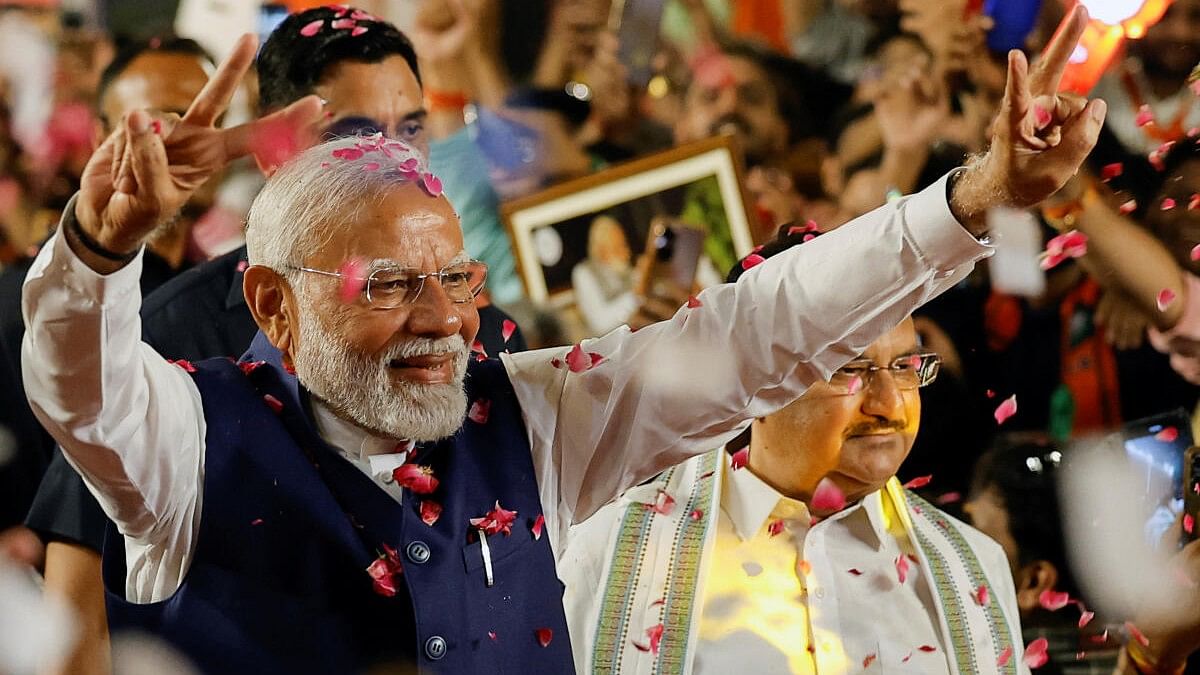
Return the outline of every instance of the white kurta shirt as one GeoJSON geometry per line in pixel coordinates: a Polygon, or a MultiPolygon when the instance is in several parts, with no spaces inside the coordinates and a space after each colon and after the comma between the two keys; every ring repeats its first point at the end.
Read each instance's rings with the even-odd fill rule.
{"type": "Polygon", "coordinates": [[[704,589],[694,667],[695,675],[721,675],[732,672],[841,674],[863,672],[938,674],[950,672],[930,585],[909,555],[916,553],[903,524],[880,491],[810,527],[810,515],[804,503],[783,496],[748,470],[725,471],[716,536],[704,589]],[[896,561],[903,556],[909,568],[901,585],[896,561]]]}
{"type": "MultiPolygon", "coordinates": [[[[671,319],[634,333],[623,327],[583,345],[606,358],[598,367],[580,374],[555,365],[567,348],[501,355],[522,410],[550,541],[558,558],[569,525],[587,517],[624,490],[681,461],[727,441],[749,420],[778,410],[852,358],[922,304],[959,281],[990,251],[961,227],[949,211],[944,178],[922,192],[865,215],[812,242],[779,255],[751,270],[741,281],[708,289],[699,296],[703,307],[681,310],[671,319]]],[[[98,275],[78,259],[60,234],[54,235],[35,260],[24,286],[23,310],[27,328],[21,356],[26,388],[34,411],[127,540],[127,599],[136,602],[161,601],[181,585],[196,548],[202,507],[206,427],[222,421],[205,418],[199,392],[191,377],[140,341],[140,258],[110,275],[98,275]]]]}

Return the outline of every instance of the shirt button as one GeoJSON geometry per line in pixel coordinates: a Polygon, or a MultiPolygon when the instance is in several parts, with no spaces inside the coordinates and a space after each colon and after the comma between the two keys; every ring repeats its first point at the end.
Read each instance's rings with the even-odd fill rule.
{"type": "Polygon", "coordinates": [[[431,558],[431,551],[428,545],[422,541],[412,541],[406,548],[406,554],[409,560],[416,564],[424,564],[431,558]]]}
{"type": "Polygon", "coordinates": [[[427,640],[424,647],[426,656],[431,660],[439,660],[443,658],[447,650],[447,644],[444,638],[440,636],[433,636],[427,640]]]}

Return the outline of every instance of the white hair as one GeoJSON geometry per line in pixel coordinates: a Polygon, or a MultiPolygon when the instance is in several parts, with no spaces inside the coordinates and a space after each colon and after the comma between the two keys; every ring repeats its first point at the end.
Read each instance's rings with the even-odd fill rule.
{"type": "MultiPolygon", "coordinates": [[[[305,256],[324,245],[338,229],[353,223],[362,207],[377,204],[395,186],[408,183],[429,185],[437,180],[429,174],[425,158],[420,151],[407,144],[376,135],[338,138],[312,147],[296,155],[271,177],[255,199],[247,215],[246,240],[250,264],[266,266],[291,279],[295,278],[292,269],[303,265],[305,256]]],[[[440,194],[440,183],[432,192],[440,194]]]]}

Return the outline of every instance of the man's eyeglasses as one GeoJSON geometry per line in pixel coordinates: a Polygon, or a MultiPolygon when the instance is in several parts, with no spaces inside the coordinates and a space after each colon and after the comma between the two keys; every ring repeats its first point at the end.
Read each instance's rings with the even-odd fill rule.
{"type": "MultiPolygon", "coordinates": [[[[443,291],[453,303],[470,303],[483,289],[487,275],[487,265],[481,261],[470,260],[448,265],[438,272],[424,274],[411,269],[395,267],[385,267],[374,270],[364,279],[359,277],[358,281],[364,282],[364,293],[369,305],[375,309],[392,309],[417,301],[427,279],[436,278],[443,291]]],[[[293,270],[346,280],[346,274],[303,267],[291,267],[293,270]]]]}
{"type": "Polygon", "coordinates": [[[912,390],[929,385],[935,380],[940,369],[941,359],[936,353],[923,353],[913,355],[898,357],[888,366],[879,366],[869,359],[859,359],[852,361],[836,371],[829,380],[829,384],[837,394],[846,395],[857,393],[868,387],[872,379],[879,371],[886,370],[890,372],[897,387],[902,390],[912,390]]]}

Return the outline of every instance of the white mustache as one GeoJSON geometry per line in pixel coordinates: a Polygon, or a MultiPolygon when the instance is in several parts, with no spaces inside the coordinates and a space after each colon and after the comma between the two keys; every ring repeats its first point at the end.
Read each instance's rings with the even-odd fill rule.
{"type": "Polygon", "coordinates": [[[435,339],[427,338],[413,338],[391,346],[382,358],[386,362],[430,355],[438,355],[448,353],[454,353],[466,357],[466,344],[461,335],[455,334],[447,337],[435,339]]]}

